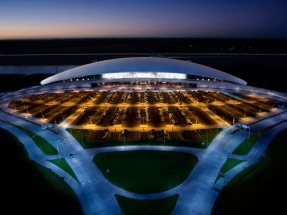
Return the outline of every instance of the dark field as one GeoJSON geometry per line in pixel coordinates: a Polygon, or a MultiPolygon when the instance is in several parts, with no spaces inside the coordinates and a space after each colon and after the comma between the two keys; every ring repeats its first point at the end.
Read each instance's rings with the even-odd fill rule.
{"type": "MultiPolygon", "coordinates": [[[[142,56],[143,57],[155,56],[172,58],[186,60],[201,64],[229,73],[247,81],[248,85],[279,91],[286,92],[287,88],[283,78],[287,68],[287,40],[278,40],[226,39],[198,39],[194,38],[168,39],[139,38],[133,39],[124,38],[106,39],[66,39],[44,40],[0,40],[0,65],[16,65],[20,66],[29,65],[82,65],[98,61],[117,58],[142,56]]],[[[0,79],[0,86],[7,86],[0,88],[3,92],[8,86],[8,90],[17,89],[26,86],[33,85],[37,85],[46,77],[17,75],[0,79]]]]}
{"type": "Polygon", "coordinates": [[[65,181],[49,169],[38,164],[30,160],[22,143],[19,142],[17,138],[10,133],[0,128],[1,140],[1,158],[0,156],[2,176],[1,174],[1,182],[6,185],[0,190],[3,197],[2,200],[1,210],[6,211],[5,213],[11,214],[15,214],[19,213],[19,207],[23,213],[25,212],[31,215],[37,214],[50,215],[65,214],[82,215],[84,214],[78,201],[73,191],[65,181]],[[11,158],[11,153],[14,156],[11,158]]]}

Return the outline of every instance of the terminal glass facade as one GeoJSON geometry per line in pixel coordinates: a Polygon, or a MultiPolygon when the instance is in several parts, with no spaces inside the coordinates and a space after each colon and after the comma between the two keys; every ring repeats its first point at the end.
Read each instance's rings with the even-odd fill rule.
{"type": "Polygon", "coordinates": [[[186,74],[174,73],[156,72],[121,72],[119,73],[115,73],[103,74],[102,77],[104,79],[114,79],[131,78],[154,78],[173,79],[186,79],[186,74]]]}

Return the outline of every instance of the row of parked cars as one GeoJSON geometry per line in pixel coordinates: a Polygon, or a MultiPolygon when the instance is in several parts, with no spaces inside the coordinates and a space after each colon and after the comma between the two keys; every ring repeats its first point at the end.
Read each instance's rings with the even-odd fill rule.
{"type": "Polygon", "coordinates": [[[157,93],[153,93],[153,99],[156,101],[158,101],[157,93]]]}
{"type": "Polygon", "coordinates": [[[166,102],[162,94],[162,92],[158,92],[159,100],[161,103],[166,103],[166,102]]]}
{"type": "Polygon", "coordinates": [[[144,94],[144,103],[148,103],[148,93],[146,91],[144,94]]]}
{"type": "Polygon", "coordinates": [[[178,120],[176,118],[173,114],[171,110],[167,107],[166,106],[166,110],[169,115],[170,119],[171,117],[171,122],[175,125],[179,124],[178,123],[178,120]]]}
{"type": "Polygon", "coordinates": [[[86,107],[85,107],[82,109],[84,110],[79,113],[78,112],[78,116],[82,117],[86,114],[89,109],[86,107]]]}
{"type": "Polygon", "coordinates": [[[129,110],[126,106],[124,109],[124,113],[123,120],[127,120],[128,119],[129,111],[129,110]]]}
{"type": "Polygon", "coordinates": [[[185,99],[190,100],[191,100],[189,95],[185,92],[183,91],[179,91],[180,95],[181,93],[185,99]]]}
{"type": "Polygon", "coordinates": [[[185,123],[188,125],[192,125],[192,122],[190,120],[179,106],[177,109],[179,113],[184,119],[185,123]]]}
{"type": "Polygon", "coordinates": [[[121,131],[121,136],[126,137],[128,136],[129,131],[126,129],[125,129],[121,131]]]}
{"type": "Polygon", "coordinates": [[[136,110],[136,120],[140,120],[140,116],[141,118],[140,113],[140,109],[138,107],[136,110]]]}
{"type": "Polygon", "coordinates": [[[201,91],[197,90],[199,91],[191,91],[190,93],[193,99],[198,101],[199,102],[209,103],[213,101],[213,100],[209,98],[205,95],[207,93],[202,91],[201,91]]]}
{"type": "Polygon", "coordinates": [[[151,121],[151,117],[150,108],[148,107],[145,108],[146,117],[146,121],[149,122],[151,121]]]}
{"type": "Polygon", "coordinates": [[[112,104],[113,104],[119,93],[118,91],[114,92],[111,92],[107,97],[108,100],[109,98],[109,103],[112,104]]]}
{"type": "Polygon", "coordinates": [[[103,140],[104,140],[108,139],[110,132],[108,128],[107,127],[104,131],[104,133],[102,137],[100,138],[103,140]]]}
{"type": "Polygon", "coordinates": [[[173,92],[169,91],[170,92],[166,92],[169,98],[174,100],[174,103],[177,103],[175,102],[180,100],[180,99],[178,95],[173,92]]]}
{"type": "Polygon", "coordinates": [[[125,101],[125,99],[127,95],[126,91],[122,96],[121,99],[121,101],[125,101]]]}
{"type": "Polygon", "coordinates": [[[130,92],[129,92],[126,97],[127,100],[131,100],[132,93],[130,92]]]}
{"type": "Polygon", "coordinates": [[[109,112],[110,110],[110,108],[107,108],[103,113],[101,116],[101,117],[97,123],[95,124],[99,125],[102,124],[105,118],[109,112]]]}
{"type": "Polygon", "coordinates": [[[168,133],[165,129],[162,129],[160,132],[163,138],[169,139],[170,137],[168,133]]]}
{"type": "Polygon", "coordinates": [[[113,125],[115,124],[121,111],[121,108],[117,108],[116,112],[110,121],[110,124],[113,125]]]}
{"type": "MultiPolygon", "coordinates": [[[[166,139],[170,139],[170,137],[168,133],[165,129],[163,129],[159,131],[161,132],[160,133],[161,137],[166,139]]],[[[153,129],[152,128],[149,132],[149,139],[155,139],[156,133],[157,132],[153,129]]]]}
{"type": "Polygon", "coordinates": [[[140,103],[141,101],[141,94],[142,93],[138,92],[136,94],[136,99],[137,103],[140,103]]]}
{"type": "Polygon", "coordinates": [[[164,122],[164,119],[161,107],[157,107],[157,110],[159,118],[161,122],[164,122]]]}

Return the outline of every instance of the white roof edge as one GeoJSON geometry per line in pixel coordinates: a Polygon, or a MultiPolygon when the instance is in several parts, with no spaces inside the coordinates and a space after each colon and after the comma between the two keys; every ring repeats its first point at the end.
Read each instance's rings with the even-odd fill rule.
{"type": "Polygon", "coordinates": [[[195,63],[186,61],[166,58],[154,57],[129,57],[127,58],[123,58],[107,60],[102,61],[88,64],[67,70],[47,78],[41,81],[42,86],[43,85],[72,78],[101,74],[121,72],[168,72],[186,74],[202,76],[218,79],[235,83],[242,85],[247,85],[247,82],[237,77],[216,69],[195,63]]]}

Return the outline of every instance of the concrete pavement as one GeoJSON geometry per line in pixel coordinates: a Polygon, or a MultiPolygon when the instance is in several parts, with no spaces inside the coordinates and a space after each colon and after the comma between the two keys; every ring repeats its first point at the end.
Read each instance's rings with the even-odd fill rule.
{"type": "MultiPolygon", "coordinates": [[[[6,110],[7,112],[0,111],[0,118],[8,122],[12,122],[36,133],[45,139],[60,151],[60,157],[64,157],[75,173],[79,181],[79,183],[58,167],[46,160],[58,158],[58,155],[50,156],[44,155],[41,151],[27,135],[13,126],[0,122],[0,126],[14,134],[24,145],[29,154],[29,158],[40,164],[52,169],[58,175],[65,178],[66,182],[69,184],[76,194],[83,208],[85,214],[123,214],[115,198],[115,194],[137,199],[155,199],[167,197],[175,194],[179,194],[179,198],[172,214],[186,215],[195,214],[210,214],[211,210],[219,192],[226,183],[222,178],[214,185],[215,179],[226,159],[232,157],[246,161],[226,173],[228,181],[243,169],[259,161],[264,155],[265,151],[273,137],[279,132],[286,128],[286,122],[278,125],[263,135],[257,142],[248,155],[244,156],[235,156],[230,153],[240,144],[247,134],[242,130],[232,133],[234,126],[225,127],[213,141],[207,149],[196,149],[185,147],[153,146],[126,146],[108,147],[92,149],[83,149],[70,133],[60,127],[57,134],[49,130],[41,130],[39,125],[43,122],[41,120],[30,122],[24,118],[20,118],[10,113],[7,108],[7,103],[1,101],[1,108],[6,110]],[[113,185],[108,182],[93,162],[92,160],[95,155],[102,152],[123,151],[127,150],[155,150],[178,151],[195,154],[198,157],[199,161],[187,179],[181,184],[174,188],[164,192],[151,194],[139,194],[126,191],[113,185]],[[70,158],[69,153],[74,153],[75,158],[70,158]]],[[[259,115],[257,119],[250,119],[252,132],[258,131],[268,126],[287,119],[287,113],[279,113],[282,109],[277,109],[273,117],[267,118],[262,120],[259,115]],[[257,124],[254,120],[258,120],[257,124]]]]}

